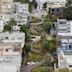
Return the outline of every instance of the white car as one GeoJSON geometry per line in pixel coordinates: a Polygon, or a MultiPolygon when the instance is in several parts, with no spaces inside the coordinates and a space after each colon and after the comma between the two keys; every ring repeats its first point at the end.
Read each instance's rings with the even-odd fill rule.
{"type": "Polygon", "coordinates": [[[26,64],[31,65],[37,64],[34,62],[29,62],[26,64]]]}

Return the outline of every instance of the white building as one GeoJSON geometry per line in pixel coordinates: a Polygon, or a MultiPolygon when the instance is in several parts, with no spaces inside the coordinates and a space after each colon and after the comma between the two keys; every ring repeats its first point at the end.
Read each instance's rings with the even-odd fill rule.
{"type": "Polygon", "coordinates": [[[62,39],[61,41],[61,45],[58,49],[58,65],[59,69],[62,68],[69,68],[67,69],[72,70],[72,39],[62,39]]]}
{"type": "Polygon", "coordinates": [[[69,37],[67,36],[72,36],[72,21],[68,21],[64,19],[59,19],[61,20],[58,19],[55,25],[56,25],[57,33],[58,36],[63,36],[61,37],[66,36],[69,37]]]}
{"type": "Polygon", "coordinates": [[[2,32],[4,28],[4,25],[8,23],[8,21],[12,18],[16,21],[18,26],[25,25],[27,24],[28,20],[29,13],[28,10],[28,4],[22,4],[19,2],[13,2],[11,6],[11,12],[9,13],[0,13],[0,32],[2,32]]]}
{"type": "Polygon", "coordinates": [[[50,13],[57,15],[62,15],[63,13],[63,8],[65,7],[66,1],[67,0],[48,0],[47,5],[47,11],[49,12],[50,10],[50,13]]]}
{"type": "Polygon", "coordinates": [[[25,43],[25,34],[23,33],[16,32],[18,33],[15,32],[11,33],[5,32],[7,33],[0,33],[0,72],[20,72],[20,70],[22,59],[22,49],[25,43]]]}
{"type": "Polygon", "coordinates": [[[24,25],[25,24],[26,26],[27,23],[29,14],[28,9],[29,5],[27,4],[22,4],[19,2],[14,2],[12,8],[15,20],[16,20],[18,25],[24,25]]]}
{"type": "Polygon", "coordinates": [[[57,53],[58,57],[58,67],[61,68],[69,68],[67,69],[72,70],[72,21],[68,21],[64,19],[60,19],[62,20],[58,20],[56,24],[57,32],[58,40],[60,37],[60,43],[58,49],[58,55],[57,53]]]}

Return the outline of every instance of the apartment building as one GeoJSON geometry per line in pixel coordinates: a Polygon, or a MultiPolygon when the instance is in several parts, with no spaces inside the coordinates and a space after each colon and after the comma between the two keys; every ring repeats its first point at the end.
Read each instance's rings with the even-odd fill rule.
{"type": "Polygon", "coordinates": [[[67,69],[72,70],[72,39],[68,38],[70,39],[61,39],[61,45],[62,46],[58,47],[58,65],[59,69],[64,68],[69,68],[67,69]]]}
{"type": "Polygon", "coordinates": [[[25,43],[25,34],[23,33],[17,32],[13,32],[11,33],[7,32],[5,33],[0,33],[0,72],[20,72],[20,70],[22,59],[22,49],[25,43]]]}
{"type": "Polygon", "coordinates": [[[59,21],[59,18],[55,24],[57,32],[57,36],[60,37],[61,37],[64,38],[62,37],[67,38],[72,36],[72,21],[68,21],[65,19],[60,19],[59,21]]]}
{"type": "Polygon", "coordinates": [[[19,2],[13,2],[11,6],[10,4],[11,8],[10,7],[11,11],[10,13],[2,13],[4,12],[0,13],[0,32],[2,32],[4,28],[4,24],[5,26],[12,17],[15,21],[16,21],[18,26],[25,25],[27,24],[28,20],[29,13],[28,10],[28,4],[22,4],[19,2]]]}
{"type": "Polygon", "coordinates": [[[58,19],[56,23],[57,34],[57,38],[58,38],[60,42],[58,43],[60,43],[58,49],[57,48],[58,61],[58,65],[59,69],[64,68],[69,68],[67,69],[72,70],[72,21],[68,21],[65,19],[59,19],[61,20],[58,19]]]}
{"type": "Polygon", "coordinates": [[[11,7],[13,0],[0,0],[0,13],[11,13],[11,7]]]}
{"type": "Polygon", "coordinates": [[[62,16],[63,14],[63,8],[65,7],[66,1],[67,0],[48,0],[47,5],[47,11],[54,15],[57,15],[62,16]]]}
{"type": "Polygon", "coordinates": [[[17,22],[18,25],[24,25],[25,24],[26,26],[29,14],[28,9],[29,5],[27,4],[22,4],[19,2],[14,2],[12,7],[13,9],[12,8],[14,16],[14,17],[17,22]]]}

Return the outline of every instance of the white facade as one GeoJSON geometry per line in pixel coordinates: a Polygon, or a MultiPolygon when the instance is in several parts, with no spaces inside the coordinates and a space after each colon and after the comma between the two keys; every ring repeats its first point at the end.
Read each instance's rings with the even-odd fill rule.
{"type": "Polygon", "coordinates": [[[58,64],[59,68],[69,68],[67,69],[72,70],[72,39],[67,40],[69,39],[62,39],[61,42],[61,47],[58,48],[58,64]]]}
{"type": "Polygon", "coordinates": [[[0,21],[0,31],[1,33],[4,29],[4,22],[2,21],[0,21]]]}
{"type": "Polygon", "coordinates": [[[58,48],[58,55],[57,53],[58,57],[58,67],[61,68],[69,68],[67,69],[72,70],[72,21],[68,21],[64,19],[60,19],[62,20],[58,20],[56,23],[57,35],[58,37],[59,35],[60,40],[60,44],[58,48]]]}
{"type": "Polygon", "coordinates": [[[28,4],[21,4],[20,2],[16,3],[18,2],[14,2],[13,4],[12,2],[11,8],[11,12],[9,13],[0,13],[0,32],[2,32],[4,28],[4,25],[8,23],[8,21],[12,18],[17,22],[17,26],[18,25],[22,26],[20,25],[26,25],[28,20],[28,14],[29,16],[28,9],[28,4]]]}
{"type": "Polygon", "coordinates": [[[13,18],[11,14],[0,14],[0,31],[1,33],[4,29],[4,27],[8,22],[11,18],[13,18]]]}
{"type": "Polygon", "coordinates": [[[25,34],[23,33],[16,32],[18,33],[15,32],[11,33],[5,32],[7,33],[0,33],[0,72],[20,72],[20,70],[22,59],[22,49],[25,43],[25,34]]]}
{"type": "Polygon", "coordinates": [[[56,28],[58,32],[57,35],[60,36],[72,36],[72,21],[68,21],[64,19],[59,19],[61,20],[57,20],[56,24],[56,28]]]}
{"type": "Polygon", "coordinates": [[[19,2],[14,2],[12,7],[13,9],[12,8],[14,16],[14,17],[17,22],[18,25],[22,25],[27,24],[28,15],[29,15],[28,9],[29,5],[27,4],[22,4],[19,2]]]}

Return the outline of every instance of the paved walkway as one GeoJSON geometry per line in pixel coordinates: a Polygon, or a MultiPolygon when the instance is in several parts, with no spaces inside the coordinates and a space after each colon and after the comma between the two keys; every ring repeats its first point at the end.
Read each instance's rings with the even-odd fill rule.
{"type": "Polygon", "coordinates": [[[29,24],[32,26],[37,26],[42,24],[43,22],[43,18],[38,17],[40,18],[36,17],[41,20],[40,22],[32,23],[29,24]]]}

